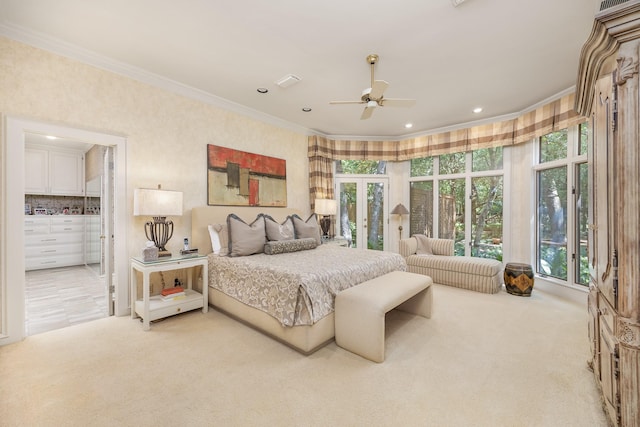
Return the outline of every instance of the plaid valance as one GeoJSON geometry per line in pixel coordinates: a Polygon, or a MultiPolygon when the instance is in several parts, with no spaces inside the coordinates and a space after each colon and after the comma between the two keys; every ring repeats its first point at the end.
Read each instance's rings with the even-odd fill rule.
{"type": "Polygon", "coordinates": [[[318,157],[335,160],[374,160],[401,161],[457,152],[461,152],[493,147],[519,144],[554,131],[561,130],[584,121],[584,117],[578,115],[574,109],[574,94],[572,93],[520,116],[514,119],[447,132],[411,138],[398,141],[370,141],[334,140],[315,135],[308,138],[308,154],[309,158],[318,157]]]}
{"type": "Polygon", "coordinates": [[[523,114],[514,119],[447,132],[423,136],[397,141],[374,141],[332,140],[318,135],[308,136],[308,147],[311,206],[313,210],[315,198],[334,198],[333,181],[333,160],[371,160],[402,161],[457,152],[462,152],[494,147],[520,144],[551,132],[558,131],[583,122],[585,118],[577,114],[574,109],[575,94],[572,93],[545,105],[523,114]]]}

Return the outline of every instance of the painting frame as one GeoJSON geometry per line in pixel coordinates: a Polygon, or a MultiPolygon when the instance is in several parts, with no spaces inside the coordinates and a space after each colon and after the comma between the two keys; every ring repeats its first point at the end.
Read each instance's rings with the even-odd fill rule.
{"type": "Polygon", "coordinates": [[[248,152],[211,144],[207,144],[207,205],[212,206],[287,207],[287,189],[286,160],[274,157],[248,152]]]}

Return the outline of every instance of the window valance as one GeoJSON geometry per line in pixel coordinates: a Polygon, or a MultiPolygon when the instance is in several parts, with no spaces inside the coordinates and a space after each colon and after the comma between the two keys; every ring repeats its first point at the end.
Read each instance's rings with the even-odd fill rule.
{"type": "Polygon", "coordinates": [[[315,198],[334,198],[333,181],[333,160],[371,160],[402,161],[457,152],[462,152],[494,147],[520,144],[551,132],[558,131],[583,122],[585,118],[577,114],[574,109],[575,94],[573,93],[509,120],[436,134],[416,137],[398,141],[374,141],[334,140],[315,135],[308,137],[308,148],[310,183],[310,194],[312,209],[315,198]]]}
{"type": "Polygon", "coordinates": [[[318,157],[334,160],[374,160],[401,161],[444,154],[501,146],[516,145],[546,134],[583,122],[585,118],[577,114],[574,109],[574,92],[545,105],[523,114],[516,118],[504,121],[441,133],[417,137],[396,141],[372,141],[334,140],[315,135],[308,137],[308,154],[309,158],[318,157]]]}

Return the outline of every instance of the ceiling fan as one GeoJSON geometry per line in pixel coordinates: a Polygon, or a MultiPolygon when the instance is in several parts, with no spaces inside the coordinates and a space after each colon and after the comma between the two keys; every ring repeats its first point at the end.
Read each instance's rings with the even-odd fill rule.
{"type": "Polygon", "coordinates": [[[370,64],[371,70],[371,86],[363,91],[359,101],[331,101],[330,104],[365,104],[365,108],[360,118],[362,120],[370,118],[375,108],[387,106],[400,107],[410,107],[414,105],[416,101],[412,99],[394,99],[384,98],[383,94],[389,85],[385,80],[374,80],[374,66],[377,62],[379,58],[377,54],[371,54],[366,57],[367,63],[370,64]]]}

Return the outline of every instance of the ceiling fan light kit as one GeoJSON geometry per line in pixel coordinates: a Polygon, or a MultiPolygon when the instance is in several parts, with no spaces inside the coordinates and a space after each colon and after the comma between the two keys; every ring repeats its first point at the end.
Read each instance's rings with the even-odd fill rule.
{"type": "Polygon", "coordinates": [[[389,86],[388,82],[381,80],[375,80],[374,71],[374,65],[378,62],[379,58],[377,54],[371,54],[366,57],[367,62],[371,68],[371,83],[370,87],[363,90],[361,96],[360,101],[331,101],[330,104],[365,104],[365,109],[360,118],[362,120],[370,118],[374,108],[386,106],[401,107],[410,107],[415,104],[415,100],[411,99],[390,99],[384,98],[384,92],[389,86]]]}

